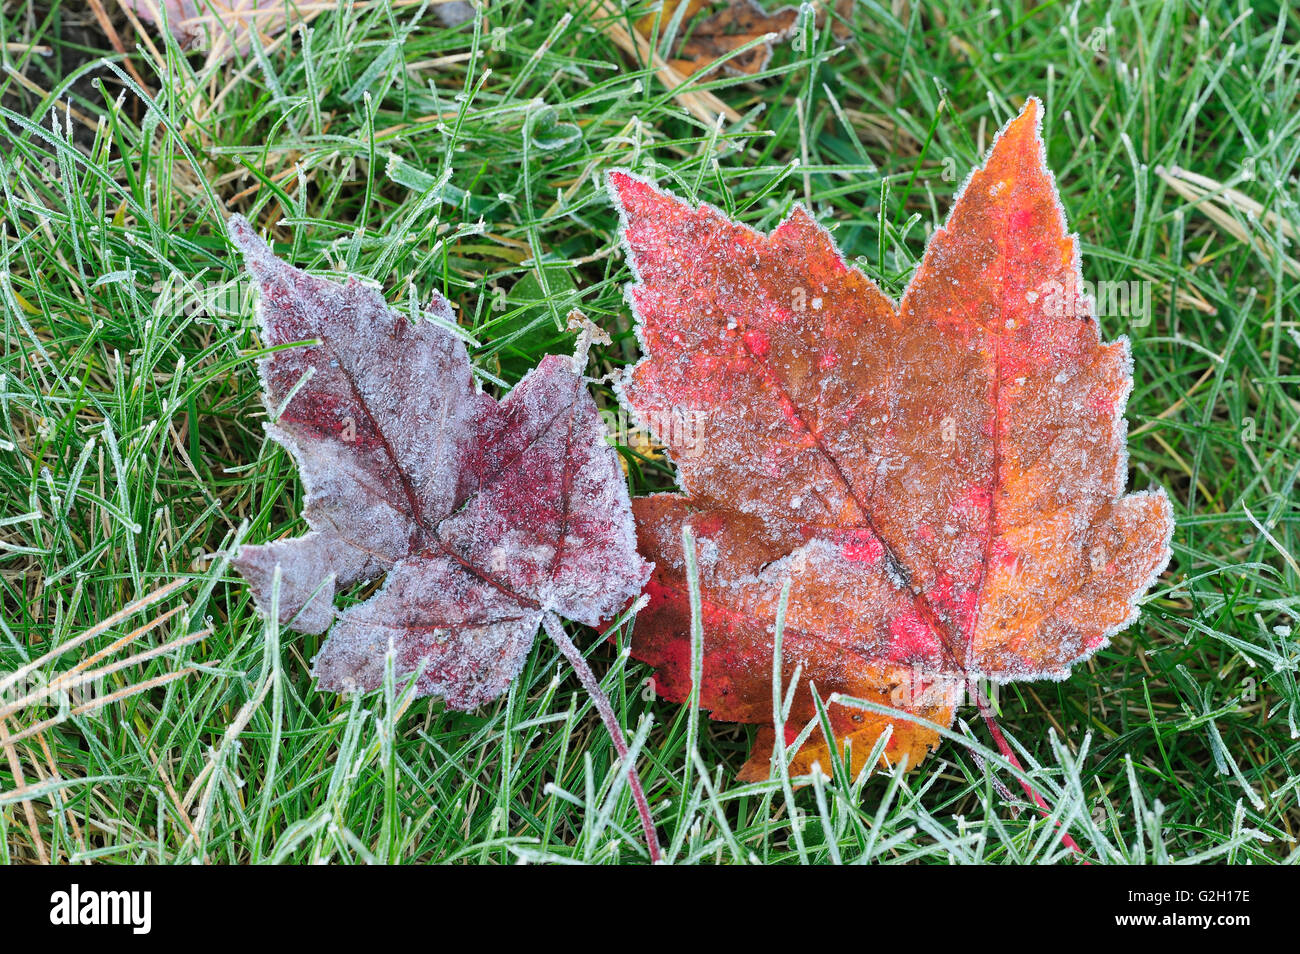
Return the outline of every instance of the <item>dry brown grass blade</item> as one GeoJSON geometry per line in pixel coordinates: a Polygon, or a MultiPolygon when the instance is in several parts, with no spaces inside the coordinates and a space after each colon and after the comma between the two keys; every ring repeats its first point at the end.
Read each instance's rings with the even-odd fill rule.
{"type": "Polygon", "coordinates": [[[1212,365],[1205,370],[1197,381],[1174,403],[1150,420],[1130,432],[1130,438],[1136,437],[1157,426],[1158,422],[1174,415],[1185,405],[1189,398],[1197,392],[1199,388],[1215,374],[1218,369],[1216,365],[1212,365]]]}
{"type": "MultiPolygon", "coordinates": [[[[167,684],[197,671],[196,666],[187,668],[158,676],[143,682],[124,687],[109,694],[74,707],[65,715],[54,716],[27,727],[9,737],[11,742],[18,742],[48,730],[66,721],[72,717],[90,714],[112,703],[167,684]]],[[[204,632],[204,636],[211,634],[204,632]]]]}
{"type": "MultiPolygon", "coordinates": [[[[28,786],[15,744],[34,737],[38,738],[53,771],[57,772],[42,734],[72,716],[90,713],[110,703],[169,681],[193,670],[189,669],[131,686],[90,701],[13,733],[8,729],[8,718],[33,703],[48,700],[51,693],[64,692],[134,664],[162,654],[206,635],[206,631],[182,637],[99,670],[88,668],[113,652],[155,629],[184,607],[176,607],[138,627],[47,682],[42,687],[0,707],[0,747],[4,748],[16,788],[9,794],[20,793],[28,786]]],[[[0,695],[6,692],[46,664],[81,646],[142,610],[157,603],[189,582],[182,578],[173,581],[134,601],[78,635],[62,643],[0,679],[0,695]]],[[[21,804],[40,862],[48,863],[50,858],[39,832],[34,805],[30,799],[21,799],[21,804]]],[[[73,818],[73,829],[80,838],[80,829],[73,818]]]]}
{"type": "MultiPolygon", "coordinates": [[[[99,669],[73,669],[59,674],[40,688],[29,693],[19,699],[0,707],[0,718],[6,718],[27,707],[47,699],[52,695],[65,693],[101,679],[127,668],[168,653],[211,635],[211,629],[204,629],[172,639],[161,645],[138,653],[99,669]]],[[[78,706],[71,710],[73,715],[99,708],[99,699],[93,702],[78,706]]]]}
{"type": "Polygon", "coordinates": [[[155,45],[148,29],[143,25],[130,5],[122,0],[117,0],[118,7],[132,24],[141,42],[145,46],[157,69],[165,72],[166,66],[166,59],[155,45]]]}
{"type": "MultiPolygon", "coordinates": [[[[289,3],[287,12],[285,3],[260,0],[248,6],[236,6],[222,0],[216,0],[209,5],[201,2],[197,14],[174,21],[173,28],[188,43],[194,43],[194,37],[206,34],[210,40],[202,72],[207,73],[225,61],[238,49],[247,50],[249,33],[256,28],[265,47],[273,37],[298,25],[309,23],[322,13],[340,8],[340,0],[289,3]]],[[[152,51],[157,53],[148,36],[149,27],[142,24],[127,0],[119,0],[119,4],[152,51]]],[[[452,3],[458,0],[383,0],[385,7],[437,6],[452,3]]],[[[165,0],[135,0],[159,30],[162,19],[159,9],[165,0]]],[[[348,4],[350,9],[363,10],[376,5],[381,0],[359,0],[348,4]]]]}
{"type": "MultiPolygon", "coordinates": [[[[31,80],[8,63],[4,63],[4,72],[21,86],[43,99],[50,99],[50,93],[38,84],[31,80]]],[[[90,130],[95,130],[98,125],[98,120],[87,115],[66,102],[57,103],[54,108],[60,108],[68,115],[76,119],[90,130]]]]}
{"type": "Polygon", "coordinates": [[[182,804],[187,807],[192,804],[195,796],[202,785],[204,795],[199,800],[197,813],[192,824],[188,825],[196,848],[200,846],[200,833],[205,827],[206,819],[220,777],[216,771],[218,765],[233,742],[244,730],[270,691],[273,677],[269,669],[263,676],[259,687],[240,709],[223,734],[221,743],[215,750],[188,790],[182,804]]]}
{"type": "Polygon", "coordinates": [[[1253,234],[1239,222],[1233,211],[1281,235],[1284,240],[1294,242],[1298,237],[1295,225],[1274,212],[1266,211],[1263,205],[1241,192],[1215,180],[1177,167],[1158,167],[1155,172],[1176,194],[1190,202],[1221,228],[1240,241],[1252,245],[1266,256],[1279,255],[1283,269],[1293,277],[1300,277],[1300,261],[1271,247],[1262,236],[1253,234]]]}
{"type": "MultiPolygon", "coordinates": [[[[0,745],[5,751],[8,763],[16,784],[15,792],[20,792],[26,788],[26,782],[15,746],[16,739],[9,734],[6,719],[0,719],[0,745]]],[[[20,803],[23,809],[29,832],[36,850],[39,861],[43,864],[49,864],[49,857],[39,831],[33,802],[29,799],[23,799],[20,803]]]]}
{"type": "Polygon", "coordinates": [[[129,57],[122,40],[106,11],[101,0],[87,0],[89,6],[98,23],[115,51],[123,56],[123,64],[134,80],[143,88],[148,88],[148,84],[138,72],[129,57]]]}
{"type": "Polygon", "coordinates": [[[186,827],[195,844],[199,843],[198,835],[194,828],[187,812],[161,760],[154,749],[150,746],[149,754],[166,792],[173,806],[186,827]]]}
{"type": "MultiPolygon", "coordinates": [[[[58,791],[60,800],[64,806],[65,816],[80,851],[84,853],[87,848],[82,830],[75,813],[70,803],[69,792],[61,787],[58,791]]],[[[59,776],[58,764],[44,734],[37,734],[36,739],[49,771],[49,777],[53,778],[59,776]]]]}
{"type": "Polygon", "coordinates": [[[155,629],[184,609],[184,606],[177,606],[131,631],[83,660],[78,661],[70,671],[75,672],[83,671],[111,655],[121,648],[137,640],[142,636],[155,629]]]}
{"type": "MultiPolygon", "coordinates": [[[[0,680],[0,694],[4,692],[34,671],[54,659],[80,646],[143,609],[158,602],[188,583],[189,579],[179,578],[130,603],[80,634],[54,647],[41,656],[16,670],[0,680]]],[[[142,630],[147,633],[149,627],[142,630]]]]}

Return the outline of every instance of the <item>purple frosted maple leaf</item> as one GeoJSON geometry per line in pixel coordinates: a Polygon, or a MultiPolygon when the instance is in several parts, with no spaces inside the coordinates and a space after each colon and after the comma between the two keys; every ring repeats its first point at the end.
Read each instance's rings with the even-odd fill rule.
{"type": "MultiPolygon", "coordinates": [[[[258,313],[264,344],[277,349],[259,362],[270,435],[293,455],[305,488],[308,534],[241,549],[233,561],[263,612],[270,610],[275,567],[281,567],[277,613],[282,624],[306,633],[332,632],[313,665],[321,689],[370,690],[382,681],[386,651],[393,646],[398,675],[419,672],[418,693],[442,696],[450,707],[464,710],[493,699],[506,689],[521,668],[544,619],[558,632],[551,613],[593,626],[639,595],[650,568],[637,554],[633,518],[616,452],[606,443],[602,420],[573,359],[549,355],[500,402],[477,390],[462,341],[436,323],[410,320],[387,307],[380,294],[351,278],[345,285],[316,278],[277,259],[244,218],[233,216],[228,231],[262,292],[258,313]],[[335,589],[385,574],[385,586],[368,601],[337,613],[335,589]]],[[[431,310],[450,321],[451,307],[436,294],[431,310]]]]}

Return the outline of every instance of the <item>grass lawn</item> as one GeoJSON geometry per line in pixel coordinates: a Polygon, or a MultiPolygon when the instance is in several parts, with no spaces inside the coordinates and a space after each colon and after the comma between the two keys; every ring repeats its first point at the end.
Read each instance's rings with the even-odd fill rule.
{"type": "MultiPolygon", "coordinates": [[[[755,78],[715,75],[673,90],[617,42],[635,19],[614,2],[491,2],[488,17],[451,29],[430,5],[400,0],[353,3],[226,61],[185,53],[107,2],[108,37],[91,2],[6,3],[0,16],[0,300],[6,333],[0,368],[0,674],[68,643],[40,672],[98,671],[57,705],[19,705],[34,676],[0,691],[0,862],[386,862],[645,861],[640,825],[602,725],[568,665],[543,638],[508,697],[466,714],[391,689],[354,699],[314,691],[308,667],[322,640],[269,626],[226,561],[232,546],[301,532],[301,488],[290,456],[263,435],[252,292],[223,233],[226,215],[241,211],[297,266],[372,278],[395,307],[416,311],[434,289],[455,303],[483,387],[502,394],[545,354],[574,348],[563,317],[578,307],[614,338],[592,352],[594,377],[636,360],[615,212],[602,186],[605,171],[624,166],[768,230],[800,200],[833,230],[841,249],[890,294],[899,296],[962,180],[1029,94],[1043,98],[1048,153],[1090,282],[1127,292],[1100,309],[1102,337],[1130,336],[1136,372],[1128,413],[1132,487],[1166,486],[1177,513],[1173,560],[1133,626],[1066,680],[1003,687],[999,720],[1054,815],[1047,821],[1029,806],[973,709],[918,772],[834,773],[787,794],[781,782],[736,783],[754,728],[717,723],[646,696],[647,668],[626,656],[629,624],[604,643],[575,628],[624,725],[642,728],[638,761],[668,857],[677,862],[1077,862],[1055,833],[1063,822],[1091,862],[1291,861],[1300,820],[1300,497],[1300,250],[1300,14],[1279,2],[985,3],[858,3],[838,31],[806,25],[755,78]]],[[[674,485],[664,457],[624,429],[617,432],[634,495],[674,485]]],[[[607,380],[592,390],[615,424],[619,410],[607,380]]]]}

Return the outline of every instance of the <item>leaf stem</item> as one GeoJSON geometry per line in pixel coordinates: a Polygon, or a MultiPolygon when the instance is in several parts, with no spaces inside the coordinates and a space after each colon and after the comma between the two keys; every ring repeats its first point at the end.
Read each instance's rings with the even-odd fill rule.
{"type": "MultiPolygon", "coordinates": [[[[982,688],[977,688],[975,695],[979,710],[1000,752],[1006,760],[1022,774],[1025,770],[999,728],[990,704],[982,688]]],[[[1018,781],[1029,798],[1038,808],[1044,818],[1050,818],[1050,809],[1044,799],[1028,781],[1017,775],[1018,781]]],[[[1069,833],[1061,830],[1061,842],[1082,858],[1085,853],[1069,833]]],[[[1082,863],[1088,864],[1086,857],[1082,863]]],[[[1058,828],[1061,823],[1055,822],[1058,828]]]]}
{"type": "Polygon", "coordinates": [[[628,760],[629,752],[623,733],[610,702],[581,652],[568,636],[555,613],[548,612],[543,615],[543,625],[547,634],[566,657],[599,713],[621,761],[627,762],[628,782],[644,830],[651,863],[656,865],[661,859],[659,841],[636,767],[628,760]]]}

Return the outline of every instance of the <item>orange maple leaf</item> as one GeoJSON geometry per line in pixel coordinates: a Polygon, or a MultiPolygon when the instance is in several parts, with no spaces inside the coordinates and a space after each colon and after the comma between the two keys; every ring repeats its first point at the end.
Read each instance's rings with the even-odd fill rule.
{"type": "MultiPolygon", "coordinates": [[[[782,587],[790,586],[782,652],[783,685],[800,673],[786,732],[788,743],[815,712],[810,685],[826,700],[837,745],[851,740],[851,768],[859,771],[886,726],[893,728],[882,758],[916,765],[939,741],[939,732],[912,717],[947,727],[971,680],[1061,679],[1137,617],[1136,603],[1168,562],[1174,516],[1164,490],[1127,494],[1124,407],[1133,377],[1128,341],[1103,343],[1082,279],[1077,238],[1069,234],[1039,133],[1041,104],[1034,98],[1000,133],[984,166],[970,176],[898,305],[840,255],[829,234],[801,207],[766,236],[707,206],[692,207],[627,172],[610,174],[635,278],[629,292],[645,354],[624,383],[623,398],[671,453],[683,492],[634,500],[642,555],[656,564],[633,636],[633,654],[656,667],[655,688],[666,699],[685,703],[691,691],[690,611],[682,529],[691,527],[697,543],[704,635],[700,704],[716,720],[762,724],[741,779],[767,778],[774,739],[772,689],[775,622],[782,587]],[[845,696],[899,710],[890,716],[838,701],[845,696]]],[[[792,775],[830,765],[827,740],[818,732],[789,761],[792,775]]]]}

